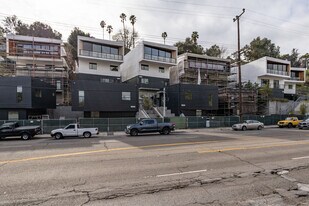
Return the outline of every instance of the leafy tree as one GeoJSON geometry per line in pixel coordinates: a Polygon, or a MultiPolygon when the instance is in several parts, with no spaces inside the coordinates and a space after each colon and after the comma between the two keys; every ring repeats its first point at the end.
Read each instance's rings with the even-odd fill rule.
{"type": "Polygon", "coordinates": [[[180,41],[175,44],[174,46],[178,47],[178,53],[179,55],[187,52],[199,54],[205,54],[204,48],[200,45],[197,42],[197,38],[198,40],[199,36],[197,32],[193,32],[190,39],[190,37],[187,37],[184,42],[180,41]]]}
{"type": "Polygon", "coordinates": [[[100,23],[100,25],[103,31],[103,40],[104,38],[104,29],[106,25],[106,22],[102,20],[100,23]]]}
{"type": "Polygon", "coordinates": [[[19,35],[32,36],[50,38],[61,39],[62,35],[62,34],[57,31],[52,29],[51,26],[48,25],[38,21],[34,22],[33,23],[29,25],[24,23],[20,20],[17,18],[18,17],[14,15],[10,17],[7,17],[3,20],[5,32],[19,35]]]}
{"type": "Polygon", "coordinates": [[[206,49],[206,55],[214,57],[222,58],[224,54],[226,51],[226,49],[222,47],[220,48],[219,46],[215,44],[216,45],[212,45],[209,49],[206,49]]]}
{"type": "Polygon", "coordinates": [[[107,31],[109,34],[109,41],[110,39],[110,35],[113,30],[113,27],[110,25],[107,26],[107,31]]]}
{"type": "Polygon", "coordinates": [[[83,36],[90,37],[90,34],[88,33],[86,33],[78,28],[79,27],[74,27],[74,28],[71,32],[71,33],[68,38],[68,43],[65,44],[64,47],[68,56],[67,57],[67,61],[69,65],[70,68],[75,69],[75,62],[78,58],[77,57],[77,37],[79,36],[83,36]]]}
{"type": "Polygon", "coordinates": [[[261,39],[259,36],[251,41],[249,45],[245,45],[242,49],[245,62],[250,62],[263,57],[266,56],[277,58],[281,57],[280,56],[280,47],[271,42],[271,40],[266,38],[261,39]]]}
{"type": "Polygon", "coordinates": [[[1,39],[4,35],[4,30],[5,32],[4,28],[0,26],[0,37],[1,39]]]}
{"type": "Polygon", "coordinates": [[[301,63],[299,60],[299,56],[298,49],[293,48],[291,52],[291,54],[285,54],[281,56],[281,58],[287,60],[291,62],[291,66],[294,67],[298,67],[302,64],[301,63]]]}
{"type": "Polygon", "coordinates": [[[250,89],[254,89],[254,90],[258,89],[259,86],[258,83],[254,83],[254,84],[249,80],[248,82],[244,83],[243,88],[250,89]]]}
{"type": "Polygon", "coordinates": [[[307,113],[307,105],[303,103],[304,104],[300,105],[300,111],[301,115],[306,115],[307,113]]]}
{"type": "Polygon", "coordinates": [[[128,29],[122,30],[121,28],[116,34],[112,36],[112,39],[116,41],[124,41],[125,47],[125,54],[127,54],[133,47],[133,37],[134,35],[134,39],[138,37],[138,33],[135,31],[134,33],[128,29]],[[129,38],[124,38],[127,37],[129,38]]]}

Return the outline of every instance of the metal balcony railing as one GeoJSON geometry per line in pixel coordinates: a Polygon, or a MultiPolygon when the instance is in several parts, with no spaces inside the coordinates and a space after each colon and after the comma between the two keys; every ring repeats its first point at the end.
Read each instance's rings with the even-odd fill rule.
{"type": "Polygon", "coordinates": [[[123,56],[121,55],[111,54],[107,53],[103,53],[90,51],[84,50],[80,50],[80,55],[83,56],[93,57],[102,59],[117,60],[123,60],[123,56]]]}
{"type": "Polygon", "coordinates": [[[284,71],[273,70],[271,69],[267,69],[267,73],[280,75],[289,76],[288,72],[284,71]]]}
{"type": "Polygon", "coordinates": [[[291,80],[302,81],[304,81],[299,77],[290,77],[291,80]]]}
{"type": "Polygon", "coordinates": [[[171,63],[175,64],[176,63],[176,59],[172,58],[169,58],[157,56],[146,54],[144,56],[145,59],[157,61],[171,63]]]}

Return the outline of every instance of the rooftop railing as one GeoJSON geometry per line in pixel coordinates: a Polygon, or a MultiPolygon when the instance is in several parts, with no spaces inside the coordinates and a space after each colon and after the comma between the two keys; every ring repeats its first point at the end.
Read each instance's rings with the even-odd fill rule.
{"type": "Polygon", "coordinates": [[[123,56],[121,55],[112,54],[106,53],[96,52],[84,50],[80,50],[80,55],[83,56],[93,57],[102,59],[117,60],[123,60],[123,56]]]}
{"type": "Polygon", "coordinates": [[[150,60],[158,61],[163,62],[171,63],[175,64],[176,63],[176,59],[172,58],[163,57],[157,56],[146,54],[144,54],[144,58],[150,60]]]}

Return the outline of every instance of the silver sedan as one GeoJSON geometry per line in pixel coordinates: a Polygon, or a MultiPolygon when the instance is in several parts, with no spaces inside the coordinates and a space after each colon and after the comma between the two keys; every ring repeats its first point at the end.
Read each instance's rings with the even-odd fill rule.
{"type": "Polygon", "coordinates": [[[264,129],[264,124],[258,121],[254,120],[246,120],[242,123],[236,124],[235,123],[232,127],[233,130],[244,130],[242,131],[249,130],[256,130],[254,129],[261,130],[263,127],[264,129]]]}

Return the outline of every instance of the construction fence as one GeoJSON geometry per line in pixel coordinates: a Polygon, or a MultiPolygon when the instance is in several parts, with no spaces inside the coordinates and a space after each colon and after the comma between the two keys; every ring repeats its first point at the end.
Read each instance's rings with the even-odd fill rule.
{"type": "MultiPolygon", "coordinates": [[[[19,126],[41,126],[42,133],[48,134],[54,129],[63,128],[69,124],[74,123],[79,123],[81,127],[97,127],[100,132],[109,132],[124,131],[127,125],[136,123],[140,121],[139,119],[135,118],[81,118],[79,119],[69,119],[61,120],[57,119],[39,120],[18,120],[19,126]]],[[[176,129],[185,129],[206,128],[231,127],[232,125],[240,122],[240,116],[191,116],[189,117],[174,117],[162,119],[162,118],[156,120],[159,122],[171,122],[176,124],[176,129]]],[[[285,119],[289,115],[244,115],[242,120],[256,120],[262,122],[266,125],[276,125],[278,121],[285,119]]],[[[305,119],[309,117],[307,116],[295,115],[300,119],[305,119]]],[[[6,122],[11,122],[6,120],[0,120],[0,125],[6,122]]]]}

